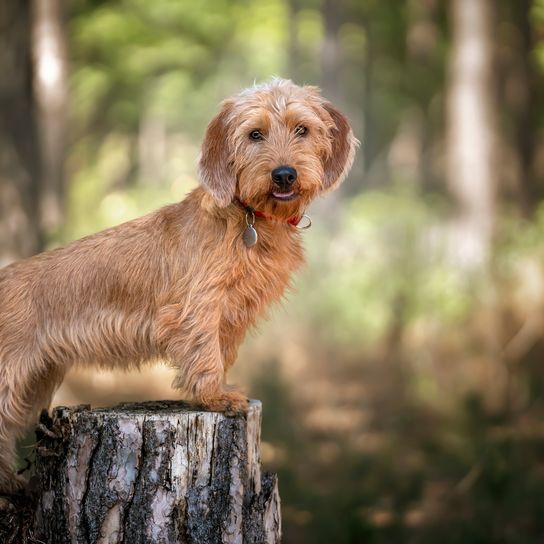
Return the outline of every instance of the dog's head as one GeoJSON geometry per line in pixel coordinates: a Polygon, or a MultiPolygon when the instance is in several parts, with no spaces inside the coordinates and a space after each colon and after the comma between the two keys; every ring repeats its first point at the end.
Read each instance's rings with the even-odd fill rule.
{"type": "Polygon", "coordinates": [[[219,113],[208,126],[204,140],[199,164],[201,183],[221,207],[229,205],[236,197],[254,208],[275,216],[286,218],[301,213],[313,198],[338,186],[346,176],[352,164],[357,141],[354,137],[348,121],[333,105],[321,97],[318,88],[309,86],[299,87],[289,81],[277,79],[268,84],[247,89],[236,96],[223,102],[219,113]]]}

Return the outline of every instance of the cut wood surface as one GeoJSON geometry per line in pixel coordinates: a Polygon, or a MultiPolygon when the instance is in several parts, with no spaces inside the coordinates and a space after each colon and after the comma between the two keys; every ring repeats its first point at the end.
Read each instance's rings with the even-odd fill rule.
{"type": "Polygon", "coordinates": [[[115,543],[274,544],[279,543],[281,530],[279,497],[276,475],[261,475],[260,456],[261,403],[252,400],[247,416],[228,417],[220,413],[199,411],[180,401],[160,401],[93,409],[87,406],[55,408],[50,419],[42,415],[42,421],[52,432],[41,441],[36,453],[36,472],[39,488],[34,533],[40,541],[54,543],[115,543]]]}

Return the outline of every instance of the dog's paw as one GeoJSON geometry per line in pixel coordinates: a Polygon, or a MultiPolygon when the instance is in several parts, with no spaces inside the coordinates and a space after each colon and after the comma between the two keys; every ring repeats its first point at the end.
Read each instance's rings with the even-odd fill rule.
{"type": "Polygon", "coordinates": [[[228,416],[233,416],[245,413],[249,410],[249,399],[242,393],[238,391],[234,391],[221,391],[218,395],[201,402],[202,406],[209,411],[223,412],[228,416]]]}

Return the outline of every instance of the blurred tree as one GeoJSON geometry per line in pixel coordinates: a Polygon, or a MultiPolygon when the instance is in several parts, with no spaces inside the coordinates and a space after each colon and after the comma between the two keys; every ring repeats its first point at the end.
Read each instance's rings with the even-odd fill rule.
{"type": "Polygon", "coordinates": [[[39,176],[40,162],[36,115],[36,104],[32,86],[33,68],[31,52],[31,0],[4,0],[0,7],[0,71],[3,75],[0,79],[0,265],[20,257],[31,255],[41,249],[43,240],[39,219],[40,180],[39,176]]]}
{"type": "Polygon", "coordinates": [[[5,1],[0,8],[0,73],[10,75],[0,80],[0,265],[15,259],[31,255],[43,249],[45,238],[60,226],[62,215],[64,157],[66,144],[66,50],[62,9],[63,0],[5,1]]]}
{"type": "Polygon", "coordinates": [[[494,55],[493,28],[494,16],[494,3],[489,0],[452,0],[450,4],[453,30],[453,39],[451,51],[447,130],[448,161],[447,174],[449,189],[457,204],[456,217],[452,226],[452,252],[458,262],[470,268],[485,265],[489,260],[495,221],[496,165],[495,157],[497,125],[495,103],[495,84],[493,75],[494,55]]]}
{"type": "Polygon", "coordinates": [[[64,204],[64,173],[67,121],[67,52],[64,7],[64,0],[34,0],[32,46],[35,65],[34,90],[38,107],[38,124],[42,163],[40,217],[42,226],[46,232],[50,233],[58,230],[62,223],[64,204]]]}
{"type": "MultiPolygon", "coordinates": [[[[386,184],[409,181],[422,189],[444,192],[442,181],[444,175],[442,165],[435,158],[441,154],[444,128],[443,107],[443,94],[445,87],[445,64],[447,52],[448,26],[445,3],[434,0],[399,2],[392,0],[361,2],[349,2],[349,12],[344,30],[344,51],[348,53],[344,75],[348,81],[342,85],[348,94],[350,104],[360,103],[364,115],[362,143],[360,154],[364,154],[365,171],[360,173],[361,182],[350,187],[356,192],[373,187],[382,187],[386,184]]],[[[356,124],[358,112],[354,111],[356,124]]]]}
{"type": "Polygon", "coordinates": [[[541,120],[542,86],[542,73],[535,54],[539,32],[534,26],[531,14],[532,0],[520,0],[516,2],[503,1],[498,3],[498,32],[500,39],[497,45],[497,56],[499,100],[503,106],[504,144],[507,148],[507,156],[511,156],[510,166],[503,170],[501,193],[502,199],[516,202],[526,218],[531,218],[544,194],[542,183],[542,173],[535,168],[537,156],[536,147],[541,120]]]}
{"type": "Polygon", "coordinates": [[[519,33],[519,38],[516,57],[512,66],[510,87],[514,86],[510,94],[515,94],[512,98],[515,121],[515,135],[519,156],[520,167],[519,172],[521,191],[520,199],[522,207],[526,214],[533,212],[537,203],[544,195],[543,188],[536,178],[533,165],[535,156],[534,144],[536,133],[536,119],[535,112],[538,111],[541,77],[535,64],[532,53],[535,46],[530,18],[531,0],[519,0],[509,5],[514,12],[512,19],[513,25],[516,25],[519,33]]]}

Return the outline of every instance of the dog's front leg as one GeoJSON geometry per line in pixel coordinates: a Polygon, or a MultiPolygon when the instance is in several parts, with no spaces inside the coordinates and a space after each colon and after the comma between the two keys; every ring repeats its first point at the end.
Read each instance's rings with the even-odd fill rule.
{"type": "Polygon", "coordinates": [[[219,337],[224,366],[225,373],[229,370],[236,360],[239,348],[244,338],[248,325],[244,323],[243,326],[236,327],[230,324],[224,322],[221,324],[219,337]]]}
{"type": "Polygon", "coordinates": [[[213,308],[204,315],[200,311],[198,319],[187,319],[178,327],[170,329],[166,346],[166,352],[169,359],[178,370],[178,374],[174,380],[172,386],[189,392],[195,401],[209,410],[233,412],[247,411],[248,405],[248,398],[240,392],[224,384],[225,364],[220,344],[219,331],[220,316],[217,308],[213,308]]]}

